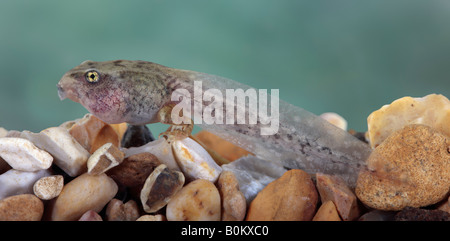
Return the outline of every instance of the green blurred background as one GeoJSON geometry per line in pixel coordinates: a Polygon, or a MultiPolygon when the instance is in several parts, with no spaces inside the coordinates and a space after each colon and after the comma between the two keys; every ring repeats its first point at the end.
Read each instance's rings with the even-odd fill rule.
{"type": "MultiPolygon", "coordinates": [[[[100,1],[0,0],[0,126],[9,129],[38,131],[82,116],[87,112],[82,106],[69,100],[59,101],[56,84],[65,72],[87,59],[96,61],[122,59],[153,61],[167,66],[198,71],[223,76],[257,88],[280,90],[280,98],[317,114],[331,111],[339,113],[349,121],[349,128],[361,131],[367,130],[366,118],[373,111],[403,96],[419,97],[432,93],[439,93],[450,97],[450,1],[382,0],[373,1],[351,0],[342,1],[258,0],[194,0],[100,1]]],[[[158,131],[163,127],[151,125],[150,129],[158,131]]]]}

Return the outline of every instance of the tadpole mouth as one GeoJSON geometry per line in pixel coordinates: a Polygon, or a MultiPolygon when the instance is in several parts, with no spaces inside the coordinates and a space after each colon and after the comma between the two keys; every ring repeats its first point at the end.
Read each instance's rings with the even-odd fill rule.
{"type": "Polygon", "coordinates": [[[66,98],[66,94],[64,90],[60,84],[57,84],[58,91],[58,95],[60,99],[61,100],[67,99],[66,98]]]}

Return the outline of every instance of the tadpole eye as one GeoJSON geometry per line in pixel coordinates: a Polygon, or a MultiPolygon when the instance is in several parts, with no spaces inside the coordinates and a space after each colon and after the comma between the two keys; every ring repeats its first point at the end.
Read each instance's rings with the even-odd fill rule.
{"type": "Polygon", "coordinates": [[[86,72],[85,76],[86,80],[90,83],[94,83],[99,81],[100,77],[99,73],[96,71],[93,70],[86,72]]]}

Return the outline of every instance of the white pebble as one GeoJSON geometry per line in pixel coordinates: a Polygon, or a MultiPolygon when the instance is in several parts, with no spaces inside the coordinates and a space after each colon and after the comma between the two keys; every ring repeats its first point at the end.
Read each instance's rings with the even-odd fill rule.
{"type": "Polygon", "coordinates": [[[33,186],[35,182],[41,178],[46,176],[50,176],[51,174],[49,170],[42,170],[34,172],[26,172],[12,169],[0,175],[0,199],[15,195],[24,194],[33,194],[33,186]]]}
{"type": "Polygon", "coordinates": [[[6,136],[8,132],[7,130],[1,127],[0,128],[0,139],[2,137],[6,137],[6,136]]]}
{"type": "Polygon", "coordinates": [[[345,131],[347,130],[347,122],[343,117],[336,113],[332,112],[328,112],[320,115],[320,117],[321,117],[329,122],[334,125],[345,131]]]}
{"type": "Polygon", "coordinates": [[[190,138],[184,138],[186,139],[174,141],[172,144],[173,152],[178,164],[185,176],[192,180],[197,179],[205,179],[212,182],[216,181],[223,169],[217,164],[206,150],[199,144],[195,141],[190,138]]]}
{"type": "Polygon", "coordinates": [[[44,169],[48,169],[52,165],[53,158],[50,154],[45,151],[38,149],[33,143],[26,139],[9,137],[0,138],[0,155],[12,168],[17,170],[24,171],[32,172],[44,169]]]}
{"type": "Polygon", "coordinates": [[[39,133],[34,133],[26,131],[22,132],[21,137],[32,141],[37,146],[47,151],[55,158],[54,163],[70,176],[72,177],[77,176],[87,171],[87,166],[86,164],[90,154],[69,134],[68,130],[62,127],[52,127],[42,131],[39,133]]]}
{"type": "Polygon", "coordinates": [[[58,196],[62,190],[64,184],[64,180],[62,175],[52,175],[54,176],[49,176],[40,178],[38,181],[36,181],[33,187],[33,191],[36,196],[43,200],[49,200],[54,198],[58,196]]]}

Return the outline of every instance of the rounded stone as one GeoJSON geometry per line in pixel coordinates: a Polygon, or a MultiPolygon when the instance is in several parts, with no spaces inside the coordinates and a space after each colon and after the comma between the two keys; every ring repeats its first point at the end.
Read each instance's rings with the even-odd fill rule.
{"type": "Polygon", "coordinates": [[[201,179],[197,179],[182,188],[168,203],[166,209],[166,217],[168,221],[220,221],[221,215],[221,202],[219,192],[213,183],[207,180],[201,179]]]}
{"type": "Polygon", "coordinates": [[[31,194],[22,194],[13,196],[0,200],[0,221],[40,221],[42,217],[44,211],[44,207],[43,203],[40,199],[35,196],[31,194]]]}
{"type": "Polygon", "coordinates": [[[107,203],[114,197],[118,190],[117,184],[109,177],[103,173],[99,175],[92,175],[85,173],[65,185],[62,191],[56,200],[51,211],[51,220],[56,221],[74,221],[79,219],[87,211],[92,210],[99,213],[107,203]]]}
{"type": "Polygon", "coordinates": [[[449,190],[450,182],[450,141],[448,137],[436,131],[430,127],[423,125],[412,124],[405,127],[395,132],[391,135],[374,150],[367,160],[368,170],[362,171],[359,175],[356,188],[356,194],[361,201],[368,206],[376,209],[390,211],[401,210],[407,206],[414,207],[422,207],[437,203],[445,198],[449,190]]]}

